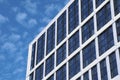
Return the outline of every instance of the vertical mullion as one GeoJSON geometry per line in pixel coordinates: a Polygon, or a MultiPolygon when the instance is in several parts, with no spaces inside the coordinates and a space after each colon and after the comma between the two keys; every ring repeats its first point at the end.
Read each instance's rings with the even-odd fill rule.
{"type": "Polygon", "coordinates": [[[108,56],[107,55],[106,62],[107,70],[108,80],[112,79],[111,78],[111,76],[110,73],[111,75],[110,69],[110,65],[108,56]]]}

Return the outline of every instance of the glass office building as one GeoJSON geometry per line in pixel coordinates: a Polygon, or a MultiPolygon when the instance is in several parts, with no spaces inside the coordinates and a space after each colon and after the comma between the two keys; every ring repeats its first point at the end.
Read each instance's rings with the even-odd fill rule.
{"type": "Polygon", "coordinates": [[[26,80],[120,80],[120,0],[70,0],[68,3],[58,14],[35,39],[31,42],[29,46],[28,61],[27,67],[26,80]]]}

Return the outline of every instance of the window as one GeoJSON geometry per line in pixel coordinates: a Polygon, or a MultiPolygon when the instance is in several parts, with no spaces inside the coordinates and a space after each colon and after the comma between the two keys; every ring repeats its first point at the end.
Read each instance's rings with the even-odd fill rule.
{"type": "Polygon", "coordinates": [[[35,58],[35,54],[36,50],[35,52],[36,48],[36,42],[32,45],[32,49],[31,62],[31,68],[30,68],[31,70],[34,66],[35,58]]]}
{"type": "Polygon", "coordinates": [[[113,54],[110,54],[109,58],[110,68],[111,74],[111,78],[113,78],[117,75],[118,75],[117,65],[115,52],[111,53],[113,54]]]}
{"type": "Polygon", "coordinates": [[[45,70],[46,75],[54,69],[54,54],[50,56],[46,61],[46,72],[45,70]]]}
{"type": "Polygon", "coordinates": [[[29,77],[29,80],[33,80],[33,73],[31,73],[29,77]]]}
{"type": "Polygon", "coordinates": [[[96,65],[91,69],[92,79],[93,80],[98,80],[98,76],[97,71],[98,73],[97,68],[97,66],[96,65]]]}
{"type": "Polygon", "coordinates": [[[68,21],[69,25],[68,23],[69,31],[68,32],[70,33],[77,27],[79,23],[78,12],[79,12],[78,9],[78,0],[75,0],[70,6],[68,10],[68,17],[69,17],[68,21]]]}
{"type": "Polygon", "coordinates": [[[108,80],[107,71],[106,60],[104,58],[100,63],[100,68],[101,76],[101,80],[108,80]]]}
{"type": "Polygon", "coordinates": [[[82,28],[82,43],[83,43],[91,37],[94,33],[94,27],[93,18],[89,20],[82,28]]]}
{"type": "Polygon", "coordinates": [[[57,44],[59,44],[66,36],[66,11],[58,18],[57,23],[57,44]]]}
{"type": "Polygon", "coordinates": [[[52,52],[52,50],[55,46],[55,22],[47,31],[47,50],[46,48],[47,53],[45,54],[48,54],[51,50],[52,52]]]}
{"type": "Polygon", "coordinates": [[[38,64],[44,57],[44,53],[45,41],[45,34],[44,34],[38,39],[37,52],[37,59],[36,63],[38,64]]]}
{"type": "Polygon", "coordinates": [[[118,41],[120,41],[120,20],[119,18],[116,22],[117,35],[118,41]]]}
{"type": "Polygon", "coordinates": [[[83,57],[83,68],[84,68],[96,59],[96,54],[95,45],[95,41],[92,41],[91,43],[86,46],[83,50],[83,55],[82,53],[83,57]]]}
{"type": "Polygon", "coordinates": [[[99,55],[101,55],[106,51],[111,48],[114,44],[113,33],[112,26],[111,26],[103,32],[99,37],[98,35],[98,39],[99,51],[99,55]]]}
{"type": "Polygon", "coordinates": [[[66,80],[66,65],[63,66],[57,71],[56,76],[56,80],[66,80]]]}
{"type": "Polygon", "coordinates": [[[101,2],[102,3],[106,0],[96,0],[96,6],[97,8],[100,4],[101,6],[101,2]]]}
{"type": "Polygon", "coordinates": [[[80,77],[75,80],[81,80],[81,77],[80,77]]]}
{"type": "Polygon", "coordinates": [[[57,65],[59,65],[66,57],[66,43],[64,43],[57,51],[57,55],[56,53],[57,57],[57,65]]]}
{"type": "Polygon", "coordinates": [[[97,14],[96,17],[97,15],[97,30],[101,29],[104,25],[110,21],[111,17],[110,4],[111,3],[107,3],[97,14]]]}
{"type": "Polygon", "coordinates": [[[93,11],[93,0],[81,0],[81,19],[82,21],[90,15],[93,11]]]}
{"type": "Polygon", "coordinates": [[[89,80],[89,75],[88,70],[83,76],[83,80],[89,80]]]}
{"type": "Polygon", "coordinates": [[[41,65],[37,68],[35,76],[35,80],[42,80],[43,76],[43,64],[41,65]]]}
{"type": "Polygon", "coordinates": [[[46,80],[54,80],[54,74],[51,76],[46,80]]]}
{"type": "Polygon", "coordinates": [[[78,31],[73,35],[72,36],[69,40],[69,55],[79,47],[79,31],[78,31]]]}
{"type": "Polygon", "coordinates": [[[78,52],[77,55],[75,55],[71,60],[70,58],[69,65],[69,79],[73,77],[75,75],[80,71],[80,54],[78,52]]]}
{"type": "Polygon", "coordinates": [[[114,1],[114,6],[115,14],[116,16],[119,12],[120,14],[120,0],[112,0],[114,1]]]}

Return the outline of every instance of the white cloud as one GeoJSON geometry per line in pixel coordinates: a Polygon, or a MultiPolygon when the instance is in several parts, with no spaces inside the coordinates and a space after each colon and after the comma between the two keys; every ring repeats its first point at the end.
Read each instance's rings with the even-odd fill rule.
{"type": "Polygon", "coordinates": [[[17,69],[12,73],[14,74],[18,74],[24,71],[24,69],[23,68],[19,68],[17,69]]]}
{"type": "Polygon", "coordinates": [[[9,40],[13,41],[17,41],[20,40],[21,36],[17,34],[13,33],[9,36],[9,40]]]}
{"type": "Polygon", "coordinates": [[[42,22],[49,23],[51,19],[48,17],[44,17],[42,20],[42,22]]]}
{"type": "Polygon", "coordinates": [[[28,22],[29,26],[33,26],[37,24],[37,21],[34,19],[30,19],[28,22]]]}
{"type": "Polygon", "coordinates": [[[19,23],[23,23],[27,17],[27,14],[25,13],[19,13],[16,15],[16,19],[19,23]]]}
{"type": "MultiPolygon", "coordinates": [[[[23,56],[18,56],[15,61],[15,63],[19,62],[25,59],[24,58],[23,56]]],[[[20,54],[20,53],[19,52],[19,54],[20,54]]]]}
{"type": "Polygon", "coordinates": [[[0,24],[4,23],[8,21],[8,18],[0,14],[0,24]]]}
{"type": "Polygon", "coordinates": [[[0,55],[0,61],[3,60],[5,60],[5,56],[4,55],[0,55]]]}

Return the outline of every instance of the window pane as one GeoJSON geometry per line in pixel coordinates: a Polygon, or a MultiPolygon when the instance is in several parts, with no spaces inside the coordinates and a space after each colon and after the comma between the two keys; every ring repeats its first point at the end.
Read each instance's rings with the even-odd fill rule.
{"type": "Polygon", "coordinates": [[[82,43],[83,43],[91,37],[94,33],[94,27],[93,18],[91,18],[82,28],[82,43]]]}
{"type": "Polygon", "coordinates": [[[97,72],[97,66],[96,65],[91,69],[92,79],[93,80],[98,80],[98,72],[97,74],[98,70],[97,72]]]}
{"type": "Polygon", "coordinates": [[[99,36],[98,37],[99,51],[99,55],[101,55],[106,51],[111,48],[114,44],[113,33],[112,26],[111,26],[107,29],[99,36]]]}
{"type": "Polygon", "coordinates": [[[53,75],[51,76],[46,80],[54,80],[54,75],[53,75]]]}
{"type": "Polygon", "coordinates": [[[79,79],[75,79],[77,80],[81,80],[81,77],[77,78],[79,79]]]}
{"type": "Polygon", "coordinates": [[[115,52],[114,51],[111,55],[110,53],[109,59],[110,65],[111,77],[112,78],[113,78],[117,75],[118,75],[117,65],[115,52]]]}
{"type": "Polygon", "coordinates": [[[56,80],[66,80],[66,65],[63,66],[57,71],[56,76],[56,80]]]}
{"type": "Polygon", "coordinates": [[[119,18],[116,22],[117,35],[117,38],[119,42],[120,40],[120,20],[119,18]]]}
{"type": "Polygon", "coordinates": [[[106,60],[105,59],[101,61],[100,64],[100,68],[101,76],[101,80],[108,80],[107,71],[106,60]]]}
{"type": "Polygon", "coordinates": [[[37,68],[35,76],[35,80],[42,80],[43,76],[43,65],[44,64],[40,65],[41,66],[37,68]]]}
{"type": "Polygon", "coordinates": [[[59,44],[66,36],[66,11],[58,18],[57,23],[57,44],[59,44]]]}
{"type": "Polygon", "coordinates": [[[46,74],[46,75],[54,69],[54,54],[50,56],[46,61],[46,70],[45,68],[46,72],[45,70],[46,74]]]}
{"type": "Polygon", "coordinates": [[[106,0],[96,0],[96,6],[97,8],[100,4],[101,6],[101,2],[102,3],[106,0]]]}
{"type": "Polygon", "coordinates": [[[83,80],[89,80],[89,75],[88,70],[83,76],[83,80]]]}
{"type": "Polygon", "coordinates": [[[93,11],[93,0],[81,0],[81,19],[82,21],[90,15],[93,11]]]}
{"type": "Polygon", "coordinates": [[[75,0],[70,6],[68,10],[68,17],[69,17],[68,21],[69,25],[68,23],[69,31],[68,32],[70,33],[77,27],[79,23],[78,12],[79,12],[78,9],[78,0],[75,0]]]}
{"type": "Polygon", "coordinates": [[[57,57],[57,65],[59,65],[66,57],[66,43],[64,43],[57,51],[57,55],[56,53],[57,57]]]}
{"type": "Polygon", "coordinates": [[[78,31],[73,35],[72,36],[69,40],[69,55],[79,47],[79,31],[78,31]]]}
{"type": "Polygon", "coordinates": [[[97,30],[101,29],[104,25],[110,21],[111,17],[110,4],[111,3],[107,3],[97,14],[96,17],[97,15],[97,30]]]}
{"type": "Polygon", "coordinates": [[[29,77],[29,80],[33,80],[33,73],[31,73],[29,77]]]}
{"type": "Polygon", "coordinates": [[[35,54],[36,50],[35,52],[36,48],[36,41],[32,46],[32,50],[31,61],[31,65],[30,69],[32,69],[34,66],[35,58],[35,54]]]}
{"type": "Polygon", "coordinates": [[[47,53],[45,54],[47,54],[51,51],[52,51],[55,46],[55,22],[47,31],[47,50],[46,48],[47,53]]]}
{"type": "Polygon", "coordinates": [[[83,68],[84,68],[96,59],[96,54],[95,45],[95,41],[92,41],[91,43],[86,46],[83,50],[83,55],[82,53],[83,57],[83,68]]]}
{"type": "Polygon", "coordinates": [[[37,59],[36,64],[38,64],[44,57],[44,53],[45,41],[45,34],[44,34],[38,39],[37,52],[37,59]]]}
{"type": "Polygon", "coordinates": [[[80,54],[79,53],[73,57],[69,62],[69,79],[73,77],[75,75],[80,71],[80,54]]]}
{"type": "Polygon", "coordinates": [[[120,0],[112,0],[114,1],[114,6],[115,14],[116,16],[119,12],[120,14],[120,0]]]}

